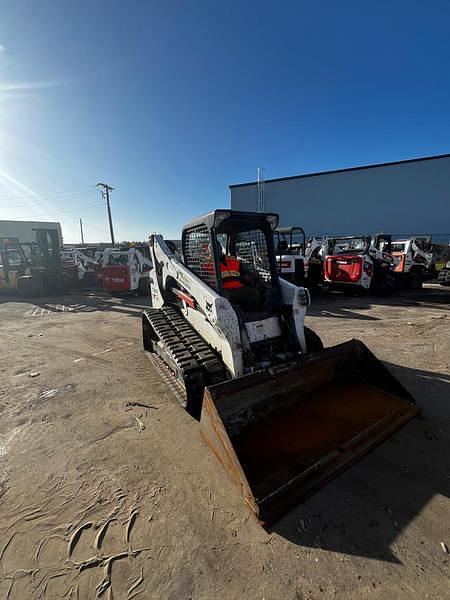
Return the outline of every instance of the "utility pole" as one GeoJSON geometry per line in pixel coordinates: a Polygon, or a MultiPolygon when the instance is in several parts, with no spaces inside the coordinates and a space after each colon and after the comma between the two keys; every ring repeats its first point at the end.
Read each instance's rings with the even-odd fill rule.
{"type": "Polygon", "coordinates": [[[80,217],[80,226],[81,238],[81,242],[84,247],[84,242],[83,229],[82,220],[80,217]]]}
{"type": "Polygon", "coordinates": [[[111,239],[112,246],[115,246],[114,236],[111,213],[109,197],[109,192],[115,189],[107,184],[99,182],[96,186],[102,189],[102,194],[106,201],[107,208],[108,214],[109,224],[111,239]]]}
{"type": "Polygon", "coordinates": [[[261,167],[258,167],[257,172],[257,212],[263,213],[265,209],[264,195],[265,181],[265,169],[261,167]]]}

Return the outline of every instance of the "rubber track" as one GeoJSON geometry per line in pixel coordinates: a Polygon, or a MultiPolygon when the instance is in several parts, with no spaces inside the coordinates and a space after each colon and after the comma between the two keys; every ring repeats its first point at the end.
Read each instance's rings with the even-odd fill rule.
{"type": "Polygon", "coordinates": [[[143,313],[144,327],[144,335],[147,335],[147,350],[150,343],[153,351],[163,360],[186,390],[186,400],[185,407],[192,416],[199,418],[200,416],[204,387],[225,380],[225,372],[223,364],[220,358],[174,307],[164,307],[160,309],[149,308],[143,313]],[[153,332],[152,339],[145,333],[145,329],[149,324],[153,332]]]}
{"type": "Polygon", "coordinates": [[[185,388],[176,377],[159,355],[152,352],[146,352],[146,354],[153,366],[170,391],[175,397],[178,402],[185,408],[187,401],[185,388]]]}

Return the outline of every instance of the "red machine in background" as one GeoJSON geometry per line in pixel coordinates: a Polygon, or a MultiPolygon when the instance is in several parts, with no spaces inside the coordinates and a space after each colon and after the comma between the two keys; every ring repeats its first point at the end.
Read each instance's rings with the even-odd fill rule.
{"type": "Polygon", "coordinates": [[[149,272],[152,266],[149,254],[148,246],[133,247],[127,248],[106,248],[103,255],[102,274],[102,281],[103,289],[113,295],[119,295],[132,292],[142,295],[149,295],[149,272]]]}
{"type": "Polygon", "coordinates": [[[328,238],[329,252],[325,259],[324,278],[324,285],[329,289],[352,290],[369,290],[376,292],[393,288],[395,283],[395,278],[392,272],[393,259],[390,253],[390,237],[376,236],[345,236],[341,237],[328,238]]]}

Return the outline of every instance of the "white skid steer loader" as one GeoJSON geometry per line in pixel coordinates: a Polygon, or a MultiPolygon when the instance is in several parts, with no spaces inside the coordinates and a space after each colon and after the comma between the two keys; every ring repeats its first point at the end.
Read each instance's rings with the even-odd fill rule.
{"type": "Polygon", "coordinates": [[[360,341],[354,340],[324,350],[319,337],[303,325],[310,296],[306,289],[279,278],[273,237],[278,215],[218,210],[188,223],[183,230],[180,260],[160,235],[150,236],[150,248],[153,267],[150,276],[152,307],[143,312],[143,344],[156,365],[175,376],[184,390],[181,400],[188,412],[200,422],[201,433],[231,477],[239,486],[247,504],[263,524],[270,524],[379,443],[418,412],[411,395],[360,341]],[[229,264],[239,264],[239,272],[230,275],[229,264]]]}
{"type": "Polygon", "coordinates": [[[390,252],[393,258],[393,270],[400,283],[405,287],[411,289],[422,289],[423,279],[432,278],[433,274],[432,264],[433,260],[433,256],[432,252],[427,252],[425,248],[426,241],[418,238],[410,238],[408,239],[396,239],[391,241],[390,252]]]}
{"type": "Polygon", "coordinates": [[[302,227],[285,227],[276,229],[275,236],[275,243],[277,259],[277,263],[280,277],[298,286],[304,286],[310,289],[316,288],[322,283],[323,273],[323,263],[328,250],[328,241],[324,236],[323,238],[313,237],[306,242],[306,236],[302,227]]]}

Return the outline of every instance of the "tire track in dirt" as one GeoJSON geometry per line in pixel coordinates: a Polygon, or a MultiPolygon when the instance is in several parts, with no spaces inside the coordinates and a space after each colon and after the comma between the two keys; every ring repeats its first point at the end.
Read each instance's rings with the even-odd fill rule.
{"type": "MultiPolygon", "coordinates": [[[[137,519],[141,509],[139,492],[131,498],[120,488],[110,490],[110,483],[102,480],[95,486],[83,484],[65,483],[62,478],[47,487],[41,486],[36,491],[33,503],[21,502],[0,514],[0,565],[0,595],[7,600],[20,600],[28,594],[34,598],[54,597],[75,598],[105,598],[117,588],[120,597],[133,597],[139,594],[146,577],[145,563],[132,564],[139,558],[146,560],[150,547],[133,545],[133,532],[137,527],[142,528],[146,521],[137,519]],[[126,561],[127,567],[120,580],[112,575],[120,561],[126,561]]],[[[139,538],[149,540],[148,532],[141,531],[139,538]]]]}

